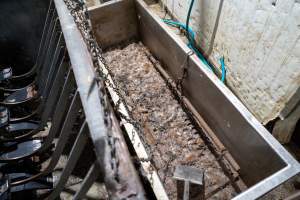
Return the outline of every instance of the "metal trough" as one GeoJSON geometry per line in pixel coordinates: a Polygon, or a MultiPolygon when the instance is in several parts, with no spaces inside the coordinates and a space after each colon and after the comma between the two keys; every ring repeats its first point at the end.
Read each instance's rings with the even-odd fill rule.
{"type": "Polygon", "coordinates": [[[189,64],[186,78],[183,81],[183,87],[182,91],[187,103],[189,109],[193,111],[195,117],[200,123],[206,132],[215,135],[220,142],[222,143],[239,166],[239,173],[243,180],[249,188],[238,195],[233,199],[255,199],[265,194],[300,172],[300,165],[275,139],[255,118],[226,86],[194,55],[189,55],[190,50],[184,42],[154,13],[149,9],[149,5],[141,0],[121,0],[108,2],[101,5],[89,8],[89,13],[93,28],[94,33],[98,43],[103,48],[108,48],[133,39],[142,41],[150,50],[153,55],[162,63],[163,71],[169,76],[176,80],[181,77],[182,70],[181,65],[189,57],[189,64]]]}
{"type": "MultiPolygon", "coordinates": [[[[8,192],[28,190],[40,186],[35,184],[42,178],[50,176],[63,152],[73,127],[78,126],[78,115],[81,120],[79,126],[75,131],[76,139],[68,156],[68,160],[62,174],[54,184],[46,185],[52,189],[45,199],[56,199],[63,190],[83,150],[87,145],[87,140],[91,140],[96,157],[85,176],[79,190],[75,194],[73,199],[83,199],[94,181],[99,175],[106,188],[110,199],[152,199],[152,194],[145,185],[133,163],[116,116],[113,112],[105,90],[109,90],[113,103],[118,103],[118,97],[109,86],[105,86],[95,69],[95,58],[91,53],[92,42],[85,39],[74,16],[81,7],[66,5],[64,0],[23,0],[2,0],[0,4],[0,24],[1,64],[12,65],[13,72],[23,73],[38,68],[34,76],[40,81],[33,84],[40,84],[38,108],[34,116],[38,118],[37,128],[34,133],[25,136],[33,151],[19,157],[8,158],[7,155],[14,156],[19,147],[25,144],[24,139],[11,137],[8,142],[0,139],[0,152],[0,167],[27,161],[44,153],[49,149],[53,150],[49,164],[36,174],[27,174],[16,180],[2,178],[12,175],[1,170],[0,183],[0,199],[8,199],[8,192]],[[3,147],[12,140],[17,144],[12,154],[7,154],[3,147]],[[49,133],[40,140],[33,136],[45,128],[49,133]],[[38,146],[32,145],[36,141],[38,146]]],[[[151,12],[147,4],[141,0],[116,0],[88,9],[94,33],[101,48],[108,48],[126,41],[133,39],[142,41],[163,65],[161,73],[171,77],[175,80],[181,77],[181,66],[188,57],[189,66],[182,90],[187,108],[191,110],[196,121],[214,142],[218,143],[225,158],[230,160],[236,170],[249,188],[233,199],[256,199],[300,172],[300,165],[249,112],[235,96],[204,65],[195,55],[190,55],[190,50],[161,20],[158,16],[151,12]]],[[[168,199],[156,173],[151,173],[153,191],[158,199],[168,199]]],[[[141,164],[146,172],[150,166],[145,149],[140,145],[133,144],[137,154],[142,156],[141,164]]],[[[21,169],[13,168],[22,174],[27,170],[22,165],[21,169]]],[[[134,127],[125,123],[125,129],[133,131],[134,127]]],[[[14,105],[6,104],[9,112],[14,105]]],[[[100,66],[104,65],[103,60],[97,60],[100,66]]],[[[0,107],[1,121],[4,116],[0,107]]],[[[83,1],[73,0],[79,5],[83,1]]]]}

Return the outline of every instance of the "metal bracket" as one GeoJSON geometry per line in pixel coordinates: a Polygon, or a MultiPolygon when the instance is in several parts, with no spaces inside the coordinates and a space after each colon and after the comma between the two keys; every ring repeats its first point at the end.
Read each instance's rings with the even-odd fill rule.
{"type": "Polygon", "coordinates": [[[173,179],[177,180],[177,199],[190,200],[196,199],[199,200],[204,200],[205,196],[204,181],[204,171],[188,166],[184,166],[178,165],[180,166],[177,166],[173,175],[173,179]]]}

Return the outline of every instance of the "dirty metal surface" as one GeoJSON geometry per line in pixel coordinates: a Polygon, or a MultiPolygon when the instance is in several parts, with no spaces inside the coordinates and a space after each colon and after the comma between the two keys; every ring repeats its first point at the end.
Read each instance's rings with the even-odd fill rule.
{"type": "Polygon", "coordinates": [[[159,17],[149,10],[147,5],[141,0],[136,0],[136,5],[138,16],[139,30],[142,42],[148,47],[153,55],[160,60],[165,71],[176,81],[181,75],[182,67],[186,68],[187,74],[183,82],[183,95],[188,99],[233,157],[240,167],[240,174],[244,181],[249,186],[254,186],[237,196],[235,199],[255,199],[297,174],[300,170],[300,166],[293,158],[259,122],[224,84],[219,81],[195,55],[189,55],[190,50],[184,42],[173,32],[169,28],[159,17]],[[189,63],[185,67],[184,63],[189,63]],[[185,61],[188,56],[188,62],[185,61]]]}
{"type": "Polygon", "coordinates": [[[114,81],[119,85],[134,120],[138,121],[142,128],[143,133],[141,136],[149,154],[152,155],[153,162],[171,200],[176,198],[176,181],[172,179],[173,173],[176,166],[180,164],[191,166],[205,170],[206,196],[212,199],[229,199],[236,195],[236,193],[231,185],[229,180],[222,170],[213,154],[209,150],[197,131],[196,131],[178,102],[176,100],[163,79],[155,69],[153,65],[147,56],[148,50],[141,44],[133,43],[123,49],[117,49],[111,50],[104,54],[107,63],[110,67],[114,81]]]}
{"type": "Polygon", "coordinates": [[[89,8],[89,14],[94,24],[99,24],[99,26],[94,26],[93,29],[96,39],[101,44],[101,48],[104,49],[118,43],[126,41],[129,38],[137,38],[138,36],[137,23],[137,19],[136,15],[133,1],[127,0],[129,1],[121,1],[118,3],[110,2],[89,8]],[[97,11],[101,8],[101,12],[97,11]],[[119,25],[122,24],[122,26],[119,25]]]}

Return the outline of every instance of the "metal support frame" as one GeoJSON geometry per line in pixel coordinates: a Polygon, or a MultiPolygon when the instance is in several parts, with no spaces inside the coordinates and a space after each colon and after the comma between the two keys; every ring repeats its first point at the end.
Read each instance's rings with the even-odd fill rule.
{"type": "Polygon", "coordinates": [[[128,162],[130,158],[125,142],[115,117],[111,112],[110,117],[114,120],[112,130],[106,126],[104,111],[100,98],[102,95],[96,85],[90,88],[95,77],[92,60],[73,19],[69,14],[69,11],[62,0],[55,1],[51,1],[46,20],[38,53],[36,64],[26,75],[31,76],[37,74],[36,80],[32,85],[36,84],[38,88],[38,92],[41,98],[37,111],[41,118],[37,130],[39,130],[46,126],[50,119],[51,125],[48,135],[44,138],[43,143],[39,140],[29,140],[25,143],[21,142],[17,145],[21,147],[39,142],[36,146],[32,146],[33,149],[27,152],[25,156],[18,157],[18,160],[23,160],[33,156],[41,154],[51,147],[56,136],[59,137],[51,157],[50,162],[43,171],[33,175],[29,174],[20,179],[16,180],[12,179],[9,186],[14,191],[24,190],[28,185],[32,185],[41,178],[51,174],[58,162],[67,143],[68,139],[80,110],[84,110],[85,120],[69,155],[69,158],[61,176],[53,192],[49,195],[47,199],[55,199],[62,191],[84,147],[88,137],[92,138],[97,159],[87,174],[80,189],[75,195],[75,199],[80,199],[83,197],[94,182],[100,173],[104,178],[103,182],[110,185],[108,189],[110,196],[116,199],[125,198],[129,196],[135,196],[139,199],[144,199],[145,196],[143,188],[132,162],[128,162]],[[117,170],[111,166],[112,152],[116,155],[114,158],[120,165],[117,170]],[[70,59],[71,63],[66,62],[66,55],[70,59]],[[115,142],[115,147],[111,147],[111,142],[115,142]],[[66,54],[65,45],[68,47],[66,54]],[[75,94],[71,93],[75,90],[75,94]],[[70,105],[70,97],[72,97],[70,105]]]}
{"type": "MultiPolygon", "coordinates": [[[[98,165],[99,174],[104,177],[103,183],[110,186],[107,189],[111,199],[122,199],[132,195],[138,199],[145,199],[145,194],[142,185],[132,162],[118,123],[113,123],[112,131],[107,127],[104,110],[101,99],[103,96],[102,91],[100,91],[98,87],[102,83],[94,84],[96,77],[94,70],[93,62],[90,54],[80,32],[63,0],[54,0],[68,52],[78,91],[85,116],[86,123],[89,130],[89,136],[93,143],[98,165]],[[112,160],[118,160],[119,164],[116,166],[112,166],[112,160]],[[114,147],[111,146],[112,141],[114,141],[114,147]]],[[[76,193],[76,198],[82,196],[86,192],[92,181],[89,177],[86,177],[85,182],[82,186],[83,187],[77,195],[76,193]]],[[[111,113],[110,118],[114,120],[115,116],[111,113]]],[[[56,192],[51,198],[56,196],[59,192],[56,192]]],[[[91,172],[87,175],[93,174],[93,168],[91,172]]]]}

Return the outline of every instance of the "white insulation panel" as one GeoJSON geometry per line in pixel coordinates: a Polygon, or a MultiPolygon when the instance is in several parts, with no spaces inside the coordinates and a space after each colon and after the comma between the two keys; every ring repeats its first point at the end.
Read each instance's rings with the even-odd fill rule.
{"type": "MultiPolygon", "coordinates": [[[[192,13],[191,22],[191,26],[196,33],[197,42],[210,56],[214,61],[218,63],[220,57],[224,55],[227,68],[227,84],[255,116],[264,124],[277,117],[285,105],[296,91],[300,84],[300,0],[195,0],[195,4],[192,13]],[[217,20],[218,12],[220,12],[219,20],[217,20]]],[[[180,22],[185,22],[190,0],[161,0],[180,22]]]]}

